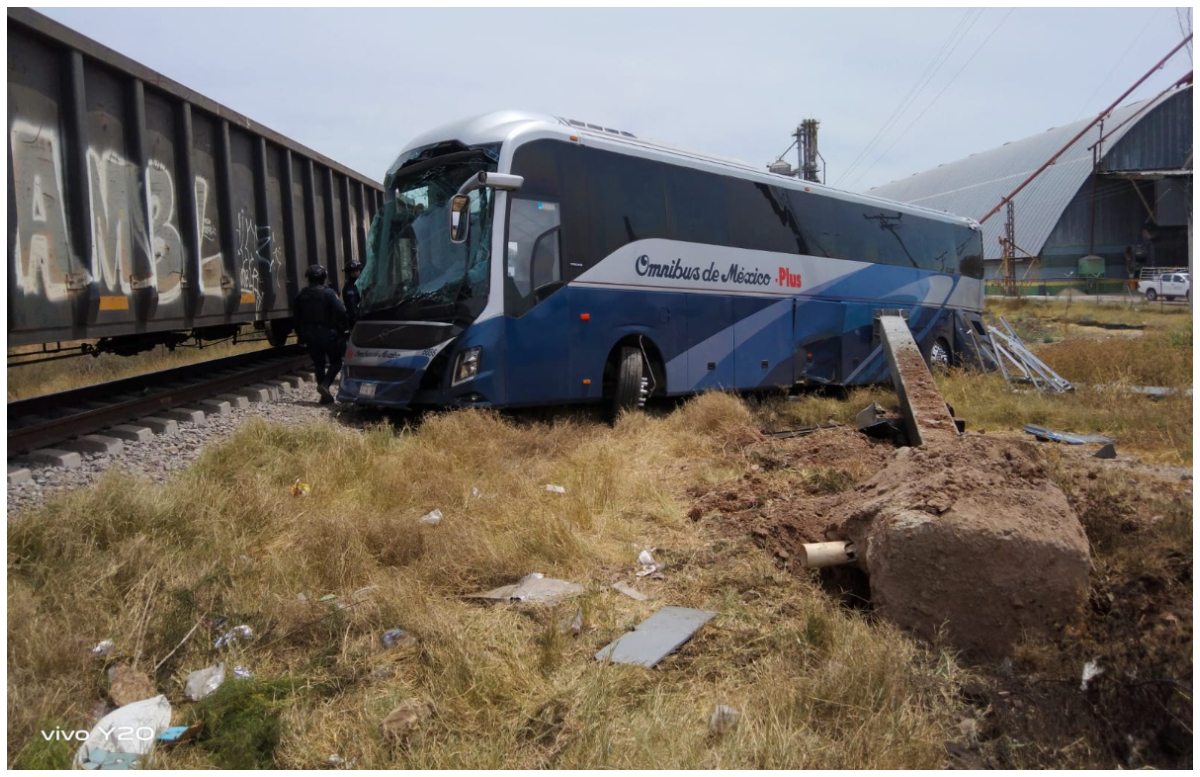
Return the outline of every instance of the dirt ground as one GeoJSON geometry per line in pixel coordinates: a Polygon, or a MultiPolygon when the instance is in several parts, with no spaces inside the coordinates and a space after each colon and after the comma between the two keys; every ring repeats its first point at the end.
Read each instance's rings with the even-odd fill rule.
{"type": "MultiPolygon", "coordinates": [[[[1006,659],[970,659],[974,677],[959,690],[972,715],[960,721],[961,738],[945,743],[951,764],[963,768],[1075,767],[1105,762],[1130,767],[1190,768],[1192,761],[1192,652],[1191,469],[1148,465],[1124,455],[1113,461],[1090,458],[1096,447],[1030,443],[1023,435],[988,435],[990,444],[1031,451],[1042,479],[1056,484],[1085,529],[1091,551],[1091,572],[1082,620],[1056,636],[1026,637],[1006,659]],[[1084,685],[1083,670],[1090,661],[1100,671],[1084,685]]],[[[847,566],[813,572],[799,564],[798,545],[828,539],[845,512],[847,497],[876,474],[895,454],[894,447],[842,426],[795,439],[759,441],[746,447],[753,470],[738,479],[692,490],[691,520],[717,522],[726,532],[747,533],[793,574],[818,577],[849,606],[872,610],[865,574],[847,566]]],[[[1030,587],[1038,584],[1043,571],[1034,566],[1022,571],[1030,587]]]]}

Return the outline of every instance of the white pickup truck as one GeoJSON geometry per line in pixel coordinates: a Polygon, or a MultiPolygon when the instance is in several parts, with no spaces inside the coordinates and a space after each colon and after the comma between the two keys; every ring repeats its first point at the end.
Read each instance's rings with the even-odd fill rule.
{"type": "Polygon", "coordinates": [[[1173,270],[1149,275],[1143,275],[1143,279],[1138,283],[1138,292],[1144,294],[1148,301],[1154,301],[1160,296],[1169,301],[1178,297],[1190,300],[1190,293],[1191,289],[1190,276],[1186,271],[1173,270]]]}

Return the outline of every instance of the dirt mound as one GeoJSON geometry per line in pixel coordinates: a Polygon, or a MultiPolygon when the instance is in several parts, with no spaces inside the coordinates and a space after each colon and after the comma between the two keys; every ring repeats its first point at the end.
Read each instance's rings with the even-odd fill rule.
{"type": "Polygon", "coordinates": [[[1051,638],[1076,621],[1086,600],[1090,564],[1087,538],[1066,497],[1048,477],[1043,459],[1032,443],[975,436],[955,440],[896,451],[882,471],[842,496],[828,514],[839,535],[854,542],[869,577],[873,605],[881,615],[923,637],[932,638],[943,628],[952,643],[970,652],[993,655],[1006,654],[1026,633],[1051,638]]]}

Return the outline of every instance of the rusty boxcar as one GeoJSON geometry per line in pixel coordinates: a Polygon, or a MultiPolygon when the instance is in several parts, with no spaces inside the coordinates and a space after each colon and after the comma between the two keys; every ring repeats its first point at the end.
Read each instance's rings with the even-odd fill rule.
{"type": "Polygon", "coordinates": [[[129,354],[160,344],[174,345],[194,335],[207,339],[228,336],[246,326],[265,330],[273,343],[283,342],[290,330],[290,307],[309,264],[325,265],[335,286],[348,259],[364,261],[370,221],[382,201],[381,185],[27,8],[8,10],[8,342],[10,346],[96,339],[100,350],[129,354]]]}

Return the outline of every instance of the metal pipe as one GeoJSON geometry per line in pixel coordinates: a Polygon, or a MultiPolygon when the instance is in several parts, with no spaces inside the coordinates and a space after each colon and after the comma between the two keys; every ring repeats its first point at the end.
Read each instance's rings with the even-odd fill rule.
{"type": "Polygon", "coordinates": [[[1115,109],[1130,94],[1166,63],[1170,58],[1188,43],[1194,37],[1190,32],[1183,40],[1108,107],[1082,129],[1057,152],[1008,195],[1002,199],[995,207],[979,220],[981,224],[985,222],[1010,200],[1014,197],[1047,168],[1051,165],[1089,130],[1115,109]]]}

